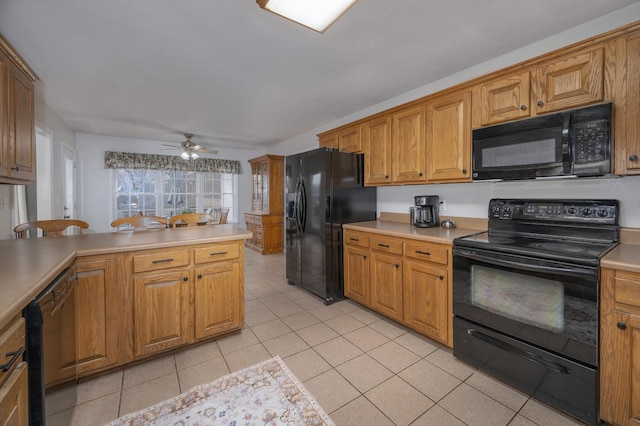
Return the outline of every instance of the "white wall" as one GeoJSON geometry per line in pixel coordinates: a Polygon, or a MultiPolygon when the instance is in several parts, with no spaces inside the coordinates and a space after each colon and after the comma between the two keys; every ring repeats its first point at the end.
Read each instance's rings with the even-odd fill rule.
{"type": "MultiPolygon", "coordinates": [[[[164,153],[159,151],[162,142],[147,140],[123,138],[88,134],[77,134],[76,138],[77,156],[78,161],[77,174],[79,183],[78,196],[78,218],[89,223],[91,231],[100,232],[111,232],[110,223],[112,219],[112,198],[110,176],[109,170],[104,168],[104,151],[114,151],[155,154],[164,153]]],[[[241,161],[242,173],[238,178],[238,226],[245,227],[243,212],[251,210],[251,172],[248,160],[262,154],[253,150],[245,150],[215,147],[220,152],[215,158],[241,161]]]]}
{"type": "MultiPolygon", "coordinates": [[[[76,138],[75,134],[64,122],[58,115],[46,106],[40,95],[41,82],[36,82],[35,120],[38,127],[50,133],[52,137],[52,152],[53,178],[50,186],[52,193],[52,204],[53,218],[62,218],[63,198],[63,175],[64,169],[62,165],[62,148],[64,143],[75,149],[76,144],[76,138]]],[[[0,239],[7,239],[12,238],[12,220],[13,204],[6,210],[2,210],[2,201],[5,197],[11,200],[11,192],[12,185],[0,185],[0,239]]],[[[41,177],[36,177],[37,181],[41,177]]]]}
{"type": "MultiPolygon", "coordinates": [[[[385,211],[407,213],[415,195],[438,195],[447,202],[447,210],[443,214],[465,217],[487,217],[488,201],[492,198],[611,198],[621,200],[621,225],[627,227],[640,227],[640,177],[610,178],[568,180],[454,184],[378,187],[378,212],[385,211]]],[[[488,61],[446,77],[434,82],[349,115],[279,143],[269,151],[275,154],[288,155],[317,148],[317,134],[427,95],[491,72],[606,32],[640,19],[640,2],[617,11],[488,61]]]]}

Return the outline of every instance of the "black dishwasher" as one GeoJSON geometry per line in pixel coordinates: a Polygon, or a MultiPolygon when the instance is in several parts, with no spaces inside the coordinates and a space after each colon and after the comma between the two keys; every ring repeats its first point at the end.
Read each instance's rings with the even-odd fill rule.
{"type": "Polygon", "coordinates": [[[26,342],[25,359],[28,364],[29,408],[29,426],[44,425],[46,421],[45,402],[45,385],[52,385],[77,378],[76,371],[75,313],[74,298],[74,288],[77,277],[74,267],[69,267],[59,274],[24,310],[23,314],[26,321],[26,342]]]}

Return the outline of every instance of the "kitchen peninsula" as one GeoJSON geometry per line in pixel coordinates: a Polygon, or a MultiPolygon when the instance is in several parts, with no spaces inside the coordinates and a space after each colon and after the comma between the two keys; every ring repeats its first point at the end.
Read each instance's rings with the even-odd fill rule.
{"type": "Polygon", "coordinates": [[[78,376],[83,377],[181,346],[240,329],[244,319],[244,240],[251,237],[250,232],[232,225],[205,226],[132,232],[96,233],[56,238],[37,238],[0,241],[2,280],[0,284],[0,330],[4,327],[61,272],[69,267],[76,267],[78,280],[75,287],[76,334],[78,341],[78,376]]]}

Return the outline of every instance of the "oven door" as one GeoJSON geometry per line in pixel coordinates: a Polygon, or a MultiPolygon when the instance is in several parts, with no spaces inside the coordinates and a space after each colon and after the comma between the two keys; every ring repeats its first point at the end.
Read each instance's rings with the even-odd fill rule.
{"type": "Polygon", "coordinates": [[[453,300],[454,315],[555,354],[594,367],[598,365],[598,267],[581,266],[479,249],[454,247],[453,300]]]}

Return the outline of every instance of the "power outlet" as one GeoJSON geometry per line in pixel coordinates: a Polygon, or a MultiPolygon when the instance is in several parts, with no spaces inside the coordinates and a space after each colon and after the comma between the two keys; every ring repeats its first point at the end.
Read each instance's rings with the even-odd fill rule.
{"type": "Polygon", "coordinates": [[[443,200],[439,201],[439,211],[442,212],[446,211],[447,207],[446,202],[446,200],[443,200]]]}

